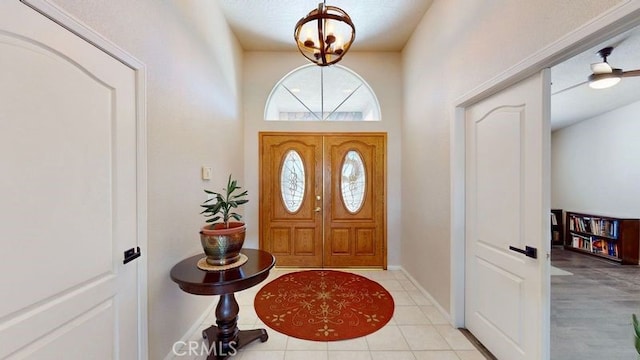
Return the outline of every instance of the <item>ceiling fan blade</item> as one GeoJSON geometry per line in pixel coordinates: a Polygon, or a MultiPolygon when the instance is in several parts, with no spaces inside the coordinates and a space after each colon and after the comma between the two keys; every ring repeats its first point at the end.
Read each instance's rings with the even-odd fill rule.
{"type": "Polygon", "coordinates": [[[640,69],[636,70],[632,70],[626,71],[621,74],[622,77],[640,77],[640,69]]]}
{"type": "Polygon", "coordinates": [[[601,63],[597,63],[591,64],[591,69],[594,74],[612,73],[613,71],[612,67],[606,62],[599,62],[601,63]]]}

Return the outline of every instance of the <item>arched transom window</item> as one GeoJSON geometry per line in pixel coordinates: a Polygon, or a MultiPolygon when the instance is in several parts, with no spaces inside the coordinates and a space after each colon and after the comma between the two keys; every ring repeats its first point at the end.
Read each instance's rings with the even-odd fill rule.
{"type": "Polygon", "coordinates": [[[314,121],[376,121],[381,119],[380,106],[372,89],[359,75],[345,67],[337,65],[322,67],[311,64],[296,69],[289,73],[277,83],[271,92],[265,108],[265,120],[314,121]]]}

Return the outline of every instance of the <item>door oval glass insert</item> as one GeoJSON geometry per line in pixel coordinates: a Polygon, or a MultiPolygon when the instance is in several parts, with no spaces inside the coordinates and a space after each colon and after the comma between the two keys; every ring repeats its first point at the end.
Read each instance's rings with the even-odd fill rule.
{"type": "Polygon", "coordinates": [[[283,202],[287,211],[293,213],[297,212],[300,208],[304,199],[305,189],[305,173],[304,164],[298,152],[294,150],[289,150],[284,157],[281,168],[280,181],[281,194],[283,202]]]}
{"type": "Polygon", "coordinates": [[[348,211],[352,213],[357,213],[361,208],[364,202],[365,188],[366,181],[364,163],[360,155],[357,151],[351,150],[345,155],[341,171],[341,191],[343,203],[348,211]]]}

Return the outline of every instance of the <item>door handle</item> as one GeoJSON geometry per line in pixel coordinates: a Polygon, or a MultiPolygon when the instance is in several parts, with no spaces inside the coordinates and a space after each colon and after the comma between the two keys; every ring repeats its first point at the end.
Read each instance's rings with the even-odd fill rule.
{"type": "Polygon", "coordinates": [[[316,212],[320,212],[321,211],[321,207],[317,207],[313,210],[316,212]]]}
{"type": "Polygon", "coordinates": [[[139,257],[140,257],[141,253],[140,247],[135,247],[137,248],[132,248],[124,252],[124,257],[123,264],[126,264],[130,262],[139,257]]]}
{"type": "Polygon", "coordinates": [[[528,257],[530,257],[536,259],[537,257],[537,249],[533,247],[527,246],[526,245],[525,250],[520,249],[513,246],[509,246],[509,249],[516,252],[524,254],[528,257]]]}

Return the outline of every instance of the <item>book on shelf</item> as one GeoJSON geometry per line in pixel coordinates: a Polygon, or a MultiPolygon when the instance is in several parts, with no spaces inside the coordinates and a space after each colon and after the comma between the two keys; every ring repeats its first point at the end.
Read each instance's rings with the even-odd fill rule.
{"type": "Polygon", "coordinates": [[[608,250],[607,248],[608,254],[609,256],[618,257],[619,257],[618,244],[612,241],[608,242],[608,250]]]}
{"type": "Polygon", "coordinates": [[[592,252],[592,240],[590,237],[574,234],[572,237],[572,246],[576,248],[582,249],[587,251],[592,252]]]}
{"type": "Polygon", "coordinates": [[[566,225],[564,235],[566,248],[590,253],[592,255],[618,261],[623,265],[640,265],[640,219],[620,218],[592,214],[576,213],[567,210],[565,220],[566,225]]]}
{"type": "Polygon", "coordinates": [[[575,234],[572,237],[572,247],[580,249],[596,254],[600,254],[615,257],[619,257],[618,243],[614,240],[607,240],[602,238],[598,238],[593,236],[586,236],[575,234]]]}
{"type": "Polygon", "coordinates": [[[551,215],[551,224],[554,225],[558,225],[558,223],[557,219],[556,214],[552,212],[551,215]]]}
{"type": "Polygon", "coordinates": [[[608,242],[602,239],[592,240],[592,251],[593,253],[602,254],[607,254],[608,256],[608,242]]]}
{"type": "Polygon", "coordinates": [[[614,238],[618,238],[618,221],[616,220],[602,218],[582,216],[582,217],[571,215],[569,221],[569,228],[571,231],[575,231],[614,238]]]}

